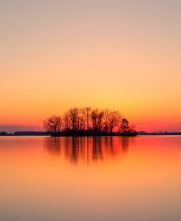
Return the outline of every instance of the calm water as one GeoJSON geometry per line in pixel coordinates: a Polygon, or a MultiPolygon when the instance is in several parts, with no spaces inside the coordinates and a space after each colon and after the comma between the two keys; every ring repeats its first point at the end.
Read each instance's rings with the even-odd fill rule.
{"type": "Polygon", "coordinates": [[[76,221],[87,221],[91,220],[98,221],[180,221],[181,219],[181,136],[139,136],[132,138],[125,137],[69,138],[31,137],[0,137],[0,221],[76,221]]]}

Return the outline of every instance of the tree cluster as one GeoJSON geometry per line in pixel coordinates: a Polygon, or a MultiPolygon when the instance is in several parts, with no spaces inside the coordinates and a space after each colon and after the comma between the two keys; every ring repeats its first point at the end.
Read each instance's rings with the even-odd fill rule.
{"type": "Polygon", "coordinates": [[[59,135],[92,135],[125,134],[133,134],[135,133],[134,126],[130,126],[128,121],[127,119],[122,117],[119,111],[112,111],[108,109],[101,110],[97,109],[93,109],[89,107],[84,108],[80,108],[74,107],[76,108],[72,108],[65,112],[63,116],[56,116],[54,115],[48,118],[43,122],[43,126],[46,131],[52,133],[50,134],[59,135]]]}

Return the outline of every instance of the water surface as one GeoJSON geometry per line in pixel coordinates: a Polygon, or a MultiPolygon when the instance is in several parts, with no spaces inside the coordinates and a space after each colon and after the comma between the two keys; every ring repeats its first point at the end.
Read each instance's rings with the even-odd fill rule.
{"type": "Polygon", "coordinates": [[[181,136],[140,136],[136,137],[118,137],[62,138],[40,137],[0,137],[0,221],[63,221],[76,220],[83,221],[92,220],[97,221],[103,220],[116,221],[120,220],[127,221],[181,221],[181,215],[180,209],[181,203],[181,136]]]}

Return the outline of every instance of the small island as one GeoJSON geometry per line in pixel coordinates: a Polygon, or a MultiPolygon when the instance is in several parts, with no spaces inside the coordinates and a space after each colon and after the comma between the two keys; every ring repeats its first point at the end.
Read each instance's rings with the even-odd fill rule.
{"type": "Polygon", "coordinates": [[[65,112],[63,116],[56,116],[54,115],[44,120],[43,125],[44,129],[51,134],[51,136],[89,136],[136,136],[137,134],[136,130],[134,125],[129,125],[129,121],[124,117],[123,118],[119,111],[112,111],[108,109],[99,110],[98,108],[94,109],[89,107],[81,108],[74,107],[76,108],[72,108],[65,112]]]}

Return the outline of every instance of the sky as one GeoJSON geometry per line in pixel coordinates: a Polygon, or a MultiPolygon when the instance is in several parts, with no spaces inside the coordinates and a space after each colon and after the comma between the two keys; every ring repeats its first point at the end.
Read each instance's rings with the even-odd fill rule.
{"type": "Polygon", "coordinates": [[[181,0],[175,0],[50,0],[0,0],[0,7],[0,131],[13,132],[19,130],[43,130],[43,120],[53,115],[63,115],[64,112],[72,107],[108,108],[112,110],[119,110],[123,116],[127,118],[131,124],[136,125],[136,129],[150,132],[155,131],[181,131],[181,35],[181,0]]]}

